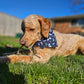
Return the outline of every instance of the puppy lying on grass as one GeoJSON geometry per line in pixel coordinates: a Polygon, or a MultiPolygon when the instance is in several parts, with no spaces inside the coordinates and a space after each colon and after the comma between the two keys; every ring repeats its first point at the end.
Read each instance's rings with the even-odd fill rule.
{"type": "Polygon", "coordinates": [[[0,57],[0,62],[6,62],[8,61],[12,63],[20,62],[27,63],[32,63],[37,62],[44,63],[48,61],[52,56],[57,56],[55,55],[62,56],[73,55],[77,53],[77,52],[81,52],[79,53],[84,54],[84,37],[78,35],[70,34],[64,34],[60,33],[55,30],[51,30],[51,23],[48,19],[41,17],[43,16],[35,15],[31,15],[27,17],[23,20],[22,25],[21,27],[23,32],[23,36],[20,40],[20,44],[26,47],[31,48],[32,46],[32,49],[30,49],[32,54],[32,56],[30,55],[31,56],[25,55],[15,55],[17,54],[13,55],[5,56],[0,57]],[[50,32],[51,38],[49,35],[50,32]],[[53,39],[54,37],[54,41],[53,39]]]}

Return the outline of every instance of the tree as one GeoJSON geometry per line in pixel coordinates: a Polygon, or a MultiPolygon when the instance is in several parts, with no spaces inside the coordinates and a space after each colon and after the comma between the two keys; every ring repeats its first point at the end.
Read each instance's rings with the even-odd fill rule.
{"type": "Polygon", "coordinates": [[[78,12],[84,10],[84,0],[70,0],[70,4],[71,2],[70,7],[74,12],[78,12]]]}

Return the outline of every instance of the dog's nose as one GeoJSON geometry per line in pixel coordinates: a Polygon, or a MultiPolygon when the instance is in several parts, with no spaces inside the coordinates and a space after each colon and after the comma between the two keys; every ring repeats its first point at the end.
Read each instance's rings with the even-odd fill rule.
{"type": "Polygon", "coordinates": [[[24,41],[20,41],[21,46],[22,45],[25,45],[26,41],[22,40],[24,41]]]}

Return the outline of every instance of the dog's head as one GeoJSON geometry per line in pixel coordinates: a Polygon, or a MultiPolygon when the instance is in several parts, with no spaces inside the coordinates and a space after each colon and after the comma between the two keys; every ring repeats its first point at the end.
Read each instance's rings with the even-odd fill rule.
{"type": "Polygon", "coordinates": [[[41,39],[42,35],[43,36],[46,38],[48,38],[48,34],[50,30],[51,26],[51,22],[47,19],[42,17],[43,16],[35,15],[31,15],[27,17],[26,17],[22,22],[21,28],[23,32],[23,36],[20,40],[20,44],[25,46],[28,47],[32,45],[34,45],[35,42],[41,39]]]}

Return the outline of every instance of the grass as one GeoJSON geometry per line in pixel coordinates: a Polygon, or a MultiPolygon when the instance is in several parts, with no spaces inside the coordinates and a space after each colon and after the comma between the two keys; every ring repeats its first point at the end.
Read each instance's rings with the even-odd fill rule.
{"type": "MultiPolygon", "coordinates": [[[[6,63],[0,64],[0,84],[84,84],[84,56],[82,55],[72,55],[74,56],[60,57],[56,56],[51,58],[48,63],[43,64],[37,63],[33,64],[29,64],[15,63],[16,64],[6,63]]],[[[18,48],[19,46],[20,48],[19,42],[18,44],[18,39],[9,37],[2,37],[1,35],[0,40],[0,47],[4,47],[2,48],[0,48],[0,54],[4,53],[5,52],[10,52],[10,50],[13,51],[18,48]],[[7,44],[11,44],[14,48],[13,50],[11,49],[13,48],[9,49],[6,50],[5,45],[7,44]]]]}
{"type": "Polygon", "coordinates": [[[4,53],[10,52],[18,50],[19,46],[20,48],[19,39],[12,37],[0,36],[0,56],[4,53]],[[4,47],[8,44],[12,46],[12,48],[6,47],[4,47]]]}

